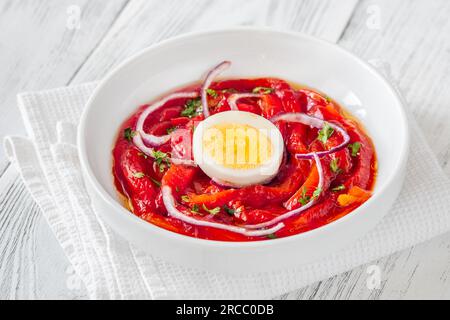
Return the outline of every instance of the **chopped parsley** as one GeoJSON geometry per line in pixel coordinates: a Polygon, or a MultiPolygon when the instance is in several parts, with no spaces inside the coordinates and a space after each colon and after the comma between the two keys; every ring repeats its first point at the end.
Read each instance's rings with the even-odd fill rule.
{"type": "Polygon", "coordinates": [[[219,207],[217,207],[213,209],[208,209],[203,203],[203,209],[207,212],[212,215],[214,215],[218,214],[221,210],[221,208],[219,207]]]}
{"type": "Polygon", "coordinates": [[[274,92],[275,91],[271,88],[265,87],[257,87],[253,89],[253,93],[258,94],[258,93],[261,94],[270,94],[274,92]]]}
{"type": "Polygon", "coordinates": [[[170,159],[168,154],[161,151],[153,151],[152,155],[154,158],[157,165],[159,166],[160,172],[163,172],[166,168],[170,167],[170,159]]]}
{"type": "Polygon", "coordinates": [[[339,174],[343,171],[342,170],[339,166],[339,160],[338,158],[334,158],[330,163],[330,167],[333,173],[339,174]]]}
{"type": "Polygon", "coordinates": [[[331,137],[334,132],[334,130],[330,125],[329,123],[325,122],[324,126],[323,127],[319,132],[318,136],[318,140],[322,142],[323,144],[327,143],[328,139],[331,137]]]}
{"type": "Polygon", "coordinates": [[[189,196],[185,195],[184,194],[181,198],[182,201],[186,203],[189,203],[190,201],[190,200],[189,196]]]}
{"type": "Polygon", "coordinates": [[[231,208],[226,205],[224,205],[223,208],[226,213],[231,216],[235,216],[234,215],[236,212],[236,210],[231,208]]]}
{"type": "Polygon", "coordinates": [[[192,208],[191,207],[191,212],[195,214],[198,214],[199,212],[199,208],[197,204],[194,204],[192,208]]]}
{"type": "Polygon", "coordinates": [[[328,96],[326,96],[325,99],[327,103],[331,103],[332,101],[332,99],[328,96]]]}
{"type": "Polygon", "coordinates": [[[201,100],[197,98],[198,99],[192,99],[187,101],[185,105],[185,109],[182,111],[181,116],[186,117],[192,118],[198,115],[201,107],[201,100]]]}
{"type": "Polygon", "coordinates": [[[239,92],[235,89],[233,88],[230,88],[222,90],[222,92],[227,93],[235,93],[239,92]]]}
{"type": "Polygon", "coordinates": [[[216,90],[211,89],[207,89],[206,91],[208,95],[214,98],[216,98],[218,95],[216,90]]]}
{"type": "Polygon", "coordinates": [[[360,142],[356,142],[352,144],[349,144],[348,147],[349,147],[351,151],[352,157],[357,157],[359,153],[361,147],[361,143],[360,142]]]}
{"type": "Polygon", "coordinates": [[[135,130],[134,132],[131,128],[126,128],[124,131],[124,138],[129,141],[131,142],[136,135],[137,134],[135,130]]]}
{"type": "Polygon", "coordinates": [[[133,172],[133,177],[140,179],[145,177],[146,176],[145,173],[141,172],[135,172],[134,174],[133,172]]]}
{"type": "Polygon", "coordinates": [[[168,135],[169,135],[174,132],[177,128],[178,127],[175,126],[168,128],[166,131],[168,135]]]}
{"type": "Polygon", "coordinates": [[[317,188],[314,192],[313,195],[313,199],[315,199],[319,198],[322,192],[322,189],[321,188],[317,188]]]}
{"type": "Polygon", "coordinates": [[[345,190],[347,188],[343,185],[339,185],[339,186],[333,188],[332,190],[333,192],[337,192],[345,190]]]}
{"type": "Polygon", "coordinates": [[[152,182],[159,187],[161,187],[161,182],[153,178],[151,178],[152,182]]]}
{"type": "Polygon", "coordinates": [[[271,239],[277,239],[277,236],[274,234],[270,234],[266,236],[268,237],[266,238],[271,239]]]}
{"type": "Polygon", "coordinates": [[[148,157],[145,153],[141,152],[140,153],[139,151],[138,156],[145,158],[143,159],[148,159],[148,157]]]}
{"type": "Polygon", "coordinates": [[[306,187],[303,187],[302,190],[302,197],[298,200],[302,205],[303,206],[307,204],[311,199],[311,197],[306,194],[307,190],[306,187]]]}

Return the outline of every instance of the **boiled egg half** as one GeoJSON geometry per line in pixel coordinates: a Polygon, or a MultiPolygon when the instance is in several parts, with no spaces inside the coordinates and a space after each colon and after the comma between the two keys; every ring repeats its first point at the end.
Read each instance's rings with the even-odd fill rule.
{"type": "Polygon", "coordinates": [[[217,182],[232,187],[243,187],[251,185],[267,183],[277,175],[282,161],[284,146],[282,135],[276,126],[264,117],[251,113],[240,111],[228,111],[213,115],[200,123],[195,129],[193,139],[193,153],[194,159],[204,173],[217,182]]]}

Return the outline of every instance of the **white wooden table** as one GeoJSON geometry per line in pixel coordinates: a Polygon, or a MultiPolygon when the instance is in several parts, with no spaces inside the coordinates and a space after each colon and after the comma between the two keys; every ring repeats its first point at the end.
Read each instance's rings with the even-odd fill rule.
{"type": "MultiPolygon", "coordinates": [[[[367,60],[381,64],[389,70],[391,79],[401,88],[442,167],[450,176],[450,18],[450,0],[277,0],[75,0],[0,0],[0,136],[25,133],[15,101],[16,93],[23,91],[44,89],[99,79],[115,65],[128,56],[160,40],[185,32],[239,25],[263,25],[303,32],[336,42],[367,60]]],[[[81,299],[86,297],[84,288],[79,284],[67,260],[36,205],[29,195],[14,168],[0,150],[0,299],[81,299]]],[[[450,234],[372,263],[381,270],[381,285],[374,289],[367,283],[370,269],[365,266],[283,296],[284,299],[367,299],[450,298],[450,234]]]]}

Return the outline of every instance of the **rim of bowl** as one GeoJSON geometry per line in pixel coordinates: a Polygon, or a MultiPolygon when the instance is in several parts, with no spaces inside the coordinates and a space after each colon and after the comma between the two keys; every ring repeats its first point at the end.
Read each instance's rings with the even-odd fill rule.
{"type": "Polygon", "coordinates": [[[233,28],[215,29],[207,31],[185,33],[162,41],[142,50],[126,59],[112,70],[101,80],[88,101],[81,117],[77,135],[78,151],[82,169],[93,187],[100,195],[102,199],[124,214],[126,219],[140,227],[157,234],[162,237],[187,242],[193,245],[210,248],[219,247],[223,249],[245,249],[267,247],[300,241],[305,238],[319,237],[332,231],[339,225],[346,224],[355,215],[360,214],[375,201],[379,201],[386,190],[399,176],[408,159],[410,144],[410,130],[408,120],[403,101],[398,92],[377,69],[366,62],[353,53],[334,43],[298,32],[281,30],[268,27],[231,27],[233,28]],[[211,36],[232,32],[253,32],[277,34],[314,42],[338,51],[354,60],[384,84],[396,100],[399,108],[405,138],[400,155],[400,159],[396,163],[393,173],[374,195],[362,205],[345,216],[321,227],[302,233],[282,238],[263,241],[233,242],[201,239],[180,234],[161,228],[139,218],[125,208],[103,188],[89,164],[84,137],[86,122],[94,102],[104,87],[114,76],[131,63],[155,49],[182,40],[203,36],[211,36]]]}

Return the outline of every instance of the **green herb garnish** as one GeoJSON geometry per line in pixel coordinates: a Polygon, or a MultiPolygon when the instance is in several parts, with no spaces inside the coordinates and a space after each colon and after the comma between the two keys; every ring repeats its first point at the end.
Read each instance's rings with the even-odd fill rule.
{"type": "Polygon", "coordinates": [[[345,190],[347,188],[343,185],[340,185],[332,189],[333,192],[337,192],[345,190]]]}
{"type": "Polygon", "coordinates": [[[168,135],[172,134],[177,128],[178,127],[174,126],[169,128],[166,130],[166,131],[168,135]]]}
{"type": "Polygon", "coordinates": [[[192,100],[188,100],[185,105],[185,109],[182,111],[181,116],[186,117],[192,118],[199,114],[200,109],[201,105],[201,100],[199,99],[190,99],[192,100]]]}
{"type": "Polygon", "coordinates": [[[236,211],[236,210],[231,208],[226,205],[224,205],[223,208],[226,213],[231,216],[235,216],[234,215],[236,211]]]}
{"type": "Polygon", "coordinates": [[[148,156],[144,153],[140,152],[139,151],[138,156],[145,158],[143,159],[148,159],[148,156]]]}
{"type": "Polygon", "coordinates": [[[361,144],[360,142],[356,142],[352,144],[349,144],[348,147],[349,147],[351,151],[352,157],[354,157],[358,156],[361,146],[361,144]]]}
{"type": "Polygon", "coordinates": [[[266,238],[271,239],[277,239],[277,236],[274,234],[270,234],[266,236],[268,237],[266,238]]]}
{"type": "Polygon", "coordinates": [[[212,96],[210,97],[216,98],[218,95],[216,90],[211,89],[207,89],[206,91],[208,95],[212,96]]]}
{"type": "Polygon", "coordinates": [[[319,132],[318,136],[318,140],[322,142],[323,144],[327,143],[328,139],[331,137],[334,132],[334,130],[330,125],[329,123],[325,122],[324,126],[323,127],[319,132]]]}
{"type": "Polygon", "coordinates": [[[217,207],[213,209],[208,209],[204,203],[203,206],[202,206],[204,210],[212,215],[214,215],[218,214],[221,210],[221,208],[219,207],[217,207]]]}
{"type": "Polygon", "coordinates": [[[339,160],[338,158],[334,158],[330,163],[330,167],[333,173],[335,173],[340,174],[342,171],[340,167],[339,166],[339,160]]]}
{"type": "Polygon", "coordinates": [[[181,198],[182,201],[186,203],[189,203],[190,201],[190,200],[189,196],[185,195],[184,194],[181,198]]]}
{"type": "Polygon", "coordinates": [[[275,91],[271,88],[265,87],[257,87],[253,89],[253,93],[258,94],[258,93],[261,94],[270,94],[274,92],[275,91]]]}
{"type": "Polygon", "coordinates": [[[134,174],[133,172],[133,177],[140,179],[146,176],[145,173],[141,172],[135,172],[134,174]]]}
{"type": "Polygon", "coordinates": [[[302,190],[302,197],[298,200],[302,205],[303,206],[307,204],[311,199],[311,197],[306,194],[307,190],[306,187],[303,187],[302,190]]]}
{"type": "Polygon", "coordinates": [[[322,192],[322,189],[321,188],[317,188],[314,192],[313,195],[313,199],[315,199],[319,198],[322,192]]]}
{"type": "Polygon", "coordinates": [[[325,101],[326,99],[327,103],[331,103],[332,101],[332,100],[329,96],[325,96],[325,101]]]}
{"type": "Polygon", "coordinates": [[[193,214],[198,214],[199,212],[199,206],[196,204],[194,204],[191,210],[191,212],[195,213],[193,214]]]}
{"type": "Polygon", "coordinates": [[[153,178],[151,178],[152,182],[159,187],[161,187],[161,182],[160,182],[157,180],[153,178]]]}
{"type": "Polygon", "coordinates": [[[154,158],[157,165],[159,166],[160,172],[163,172],[166,168],[170,167],[170,159],[168,154],[160,151],[153,151],[152,155],[154,158]]]}
{"type": "Polygon", "coordinates": [[[129,141],[131,142],[136,135],[138,133],[134,131],[130,128],[126,128],[124,131],[124,138],[129,141]]]}

